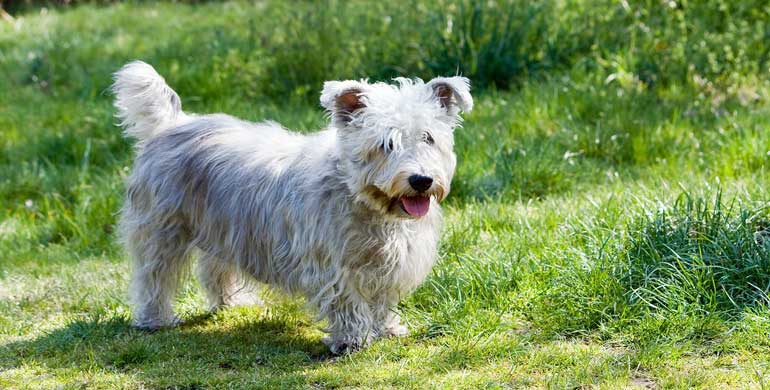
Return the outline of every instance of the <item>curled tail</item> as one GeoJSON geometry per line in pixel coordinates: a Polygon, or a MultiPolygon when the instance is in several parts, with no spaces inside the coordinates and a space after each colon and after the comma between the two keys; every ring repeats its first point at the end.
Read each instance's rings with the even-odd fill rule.
{"type": "Polygon", "coordinates": [[[166,83],[163,77],[158,74],[153,67],[141,61],[135,61],[127,64],[114,74],[114,82],[112,88],[115,98],[114,106],[118,109],[117,117],[122,120],[120,124],[124,129],[124,134],[141,142],[148,140],[159,132],[171,126],[185,115],[182,111],[180,97],[166,83]]]}

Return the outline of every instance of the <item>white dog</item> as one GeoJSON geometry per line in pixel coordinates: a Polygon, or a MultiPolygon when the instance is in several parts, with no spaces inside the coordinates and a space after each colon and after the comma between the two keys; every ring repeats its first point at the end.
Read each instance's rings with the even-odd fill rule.
{"type": "Polygon", "coordinates": [[[115,74],[115,103],[126,135],[137,139],[137,156],[127,186],[127,194],[121,220],[121,233],[135,266],[131,289],[135,326],[152,329],[176,324],[171,302],[192,252],[199,250],[199,277],[213,310],[240,302],[244,277],[304,295],[328,322],[326,342],[333,353],[344,353],[368,344],[374,338],[407,334],[392,308],[423,281],[434,263],[442,218],[438,204],[448,195],[456,163],[453,147],[453,130],[461,124],[460,113],[472,110],[468,79],[462,77],[436,78],[425,84],[421,80],[397,79],[398,85],[360,81],[331,81],[324,84],[320,101],[332,119],[328,129],[309,135],[294,134],[274,122],[252,123],[222,114],[196,115],[183,113],[179,97],[150,65],[133,61],[115,74]]]}

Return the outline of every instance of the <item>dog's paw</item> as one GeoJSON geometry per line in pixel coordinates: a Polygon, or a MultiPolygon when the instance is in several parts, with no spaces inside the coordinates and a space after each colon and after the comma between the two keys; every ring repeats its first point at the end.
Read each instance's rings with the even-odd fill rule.
{"type": "Polygon", "coordinates": [[[336,355],[348,354],[357,351],[371,343],[371,338],[349,337],[343,337],[339,338],[333,337],[323,337],[322,342],[328,346],[331,352],[336,355]]]}
{"type": "Polygon", "coordinates": [[[260,306],[264,306],[264,301],[254,292],[241,292],[230,296],[226,303],[226,306],[231,307],[237,307],[260,306]]]}
{"type": "Polygon", "coordinates": [[[391,325],[387,327],[383,330],[383,337],[403,337],[409,335],[409,331],[407,327],[403,325],[399,324],[394,324],[396,325],[391,325]]]}
{"type": "Polygon", "coordinates": [[[183,320],[177,316],[172,316],[174,317],[165,320],[157,319],[135,319],[133,322],[133,327],[140,330],[150,332],[154,332],[166,328],[170,328],[178,326],[182,324],[183,320]]]}
{"type": "Polygon", "coordinates": [[[217,302],[210,304],[208,312],[215,313],[223,309],[241,307],[260,306],[264,306],[264,302],[256,293],[238,293],[217,302]]]}

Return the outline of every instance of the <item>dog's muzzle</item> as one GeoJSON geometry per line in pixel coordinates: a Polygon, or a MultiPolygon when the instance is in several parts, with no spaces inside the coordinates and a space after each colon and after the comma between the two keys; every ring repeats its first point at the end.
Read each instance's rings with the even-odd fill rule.
{"type": "Polygon", "coordinates": [[[407,195],[399,197],[399,202],[402,209],[408,214],[413,217],[419,218],[425,215],[429,212],[431,199],[430,195],[425,193],[432,187],[434,181],[432,177],[416,174],[408,177],[408,182],[411,188],[418,193],[414,195],[407,195]]]}

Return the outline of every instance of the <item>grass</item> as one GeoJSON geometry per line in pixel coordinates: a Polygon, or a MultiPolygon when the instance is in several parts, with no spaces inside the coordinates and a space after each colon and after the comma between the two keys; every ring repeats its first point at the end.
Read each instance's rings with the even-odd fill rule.
{"type": "Polygon", "coordinates": [[[552,2],[483,2],[455,1],[400,3],[329,2],[321,7],[309,2],[97,3],[47,9],[12,9],[15,19],[0,24],[0,388],[602,388],[766,388],[770,382],[770,214],[768,193],[770,152],[769,9],[762,1],[626,2],[564,0],[552,2]],[[439,263],[425,283],[399,307],[413,334],[403,339],[378,341],[369,349],[344,357],[331,357],[321,342],[321,327],[298,299],[267,292],[268,306],[232,309],[207,317],[198,285],[191,280],[180,294],[177,307],[188,321],[182,327],[147,334],[131,328],[125,294],[130,267],[113,231],[131,158],[131,145],[120,137],[107,89],[111,73],[135,57],[153,63],[181,95],[186,109],[196,112],[225,112],[251,120],[274,119],[291,128],[314,130],[325,123],[315,99],[325,79],[410,75],[424,77],[461,72],[473,80],[476,108],[456,134],[458,169],[448,202],[439,263]]]}

